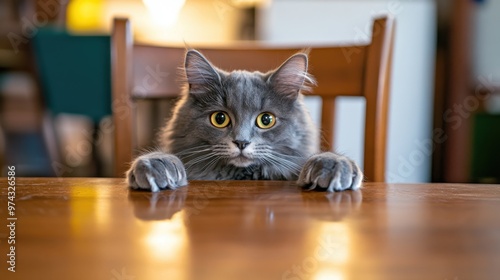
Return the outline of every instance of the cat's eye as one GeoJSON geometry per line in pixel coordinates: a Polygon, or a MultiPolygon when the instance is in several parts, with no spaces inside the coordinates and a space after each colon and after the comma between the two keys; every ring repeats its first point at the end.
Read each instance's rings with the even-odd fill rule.
{"type": "Polygon", "coordinates": [[[264,112],[264,113],[259,114],[256,120],[256,124],[259,128],[264,129],[268,129],[274,126],[276,122],[276,119],[274,115],[268,112],[264,112]]]}
{"type": "Polygon", "coordinates": [[[224,128],[228,126],[230,122],[230,118],[228,114],[225,112],[219,111],[211,114],[210,119],[212,125],[218,128],[224,128]]]}

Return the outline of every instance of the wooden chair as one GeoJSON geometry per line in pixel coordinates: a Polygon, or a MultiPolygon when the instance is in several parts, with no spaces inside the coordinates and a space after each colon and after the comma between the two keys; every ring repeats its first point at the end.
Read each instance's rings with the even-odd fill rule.
{"type": "MultiPolygon", "coordinates": [[[[385,182],[385,168],[387,121],[392,52],[395,23],[392,18],[385,17],[374,20],[371,43],[367,45],[333,46],[312,47],[310,54],[310,72],[317,80],[318,86],[314,88],[312,95],[322,96],[322,112],[321,129],[323,133],[322,150],[332,150],[333,144],[335,98],[339,96],[358,96],[366,98],[366,110],[364,156],[364,171],[367,181],[385,182]]],[[[115,175],[122,178],[132,159],[135,148],[133,123],[134,117],[133,101],[137,98],[158,98],[179,96],[181,90],[178,77],[178,68],[183,65],[185,47],[150,46],[133,42],[130,22],[126,19],[115,19],[112,34],[112,83],[113,105],[115,128],[115,175]]],[[[215,65],[225,70],[240,69],[266,71],[274,69],[290,56],[304,47],[312,46],[301,46],[290,48],[274,48],[253,44],[245,44],[213,48],[197,48],[215,65]]]]}

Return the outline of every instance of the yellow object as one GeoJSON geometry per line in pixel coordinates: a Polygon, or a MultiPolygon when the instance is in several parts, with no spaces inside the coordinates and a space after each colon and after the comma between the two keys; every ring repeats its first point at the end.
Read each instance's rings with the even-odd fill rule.
{"type": "Polygon", "coordinates": [[[93,31],[98,30],[102,27],[103,9],[104,5],[102,0],[74,0],[69,3],[67,10],[67,28],[72,31],[93,31]]]}

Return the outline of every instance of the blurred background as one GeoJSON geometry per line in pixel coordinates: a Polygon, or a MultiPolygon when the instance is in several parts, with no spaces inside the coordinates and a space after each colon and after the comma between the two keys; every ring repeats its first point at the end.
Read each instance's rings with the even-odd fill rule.
{"type": "MultiPolygon", "coordinates": [[[[110,59],[109,48],[112,17],[128,17],[132,21],[135,41],[157,44],[222,44],[243,41],[261,41],[271,44],[295,44],[368,43],[371,35],[371,24],[374,17],[390,14],[396,18],[396,29],[389,117],[387,168],[387,182],[459,182],[500,183],[500,31],[500,1],[486,0],[288,0],[0,0],[0,163],[4,174],[6,165],[16,165],[18,176],[111,176],[113,163],[113,124],[111,119],[110,82],[110,59]],[[88,104],[71,102],[78,94],[103,96],[102,103],[88,104]],[[64,65],[79,65],[70,69],[64,65]]],[[[343,98],[338,101],[335,149],[361,162],[363,158],[364,101],[356,98],[343,98]]],[[[141,101],[138,105],[137,125],[139,146],[143,148],[154,147],[156,135],[163,124],[169,104],[159,101],[141,101]]],[[[319,123],[321,100],[308,96],[307,103],[315,121],[319,123]]]]}

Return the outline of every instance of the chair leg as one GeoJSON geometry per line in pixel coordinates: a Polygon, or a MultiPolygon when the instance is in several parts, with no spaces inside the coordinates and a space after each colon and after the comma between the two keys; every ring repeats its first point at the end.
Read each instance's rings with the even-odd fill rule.
{"type": "Polygon", "coordinates": [[[92,137],[92,159],[94,166],[95,170],[94,171],[95,176],[99,177],[103,177],[104,172],[103,171],[103,160],[102,160],[97,147],[97,144],[99,140],[99,135],[100,127],[98,122],[94,122],[93,132],[92,137]]]}
{"type": "Polygon", "coordinates": [[[53,175],[58,177],[66,175],[64,173],[69,169],[61,168],[61,166],[64,166],[64,162],[62,160],[61,153],[58,147],[59,147],[58,143],[59,143],[54,124],[54,120],[49,112],[45,112],[43,115],[42,126],[42,134],[52,167],[53,175]]]}

